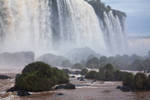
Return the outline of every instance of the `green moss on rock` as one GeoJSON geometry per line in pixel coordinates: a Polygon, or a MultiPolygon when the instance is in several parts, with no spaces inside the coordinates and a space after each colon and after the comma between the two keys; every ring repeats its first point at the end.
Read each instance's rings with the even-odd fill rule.
{"type": "Polygon", "coordinates": [[[53,68],[49,65],[42,62],[35,62],[33,63],[32,63],[28,65],[23,69],[22,74],[17,76],[16,78],[15,87],[17,87],[19,89],[30,91],[36,92],[43,91],[47,91],[51,89],[54,85],[58,84],[62,84],[67,83],[69,82],[69,78],[67,74],[63,71],[56,68],[53,68]]]}

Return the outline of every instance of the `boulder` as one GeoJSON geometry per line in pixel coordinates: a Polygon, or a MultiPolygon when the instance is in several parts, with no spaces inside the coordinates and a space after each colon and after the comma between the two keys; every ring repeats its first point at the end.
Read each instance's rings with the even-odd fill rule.
{"type": "Polygon", "coordinates": [[[117,86],[116,89],[121,89],[123,87],[121,86],[117,86]]]}
{"type": "Polygon", "coordinates": [[[58,85],[54,88],[57,89],[65,89],[65,85],[58,85]]]}
{"type": "Polygon", "coordinates": [[[6,75],[0,75],[0,79],[9,79],[10,77],[6,75]]]}
{"type": "Polygon", "coordinates": [[[66,84],[64,84],[56,86],[55,89],[76,89],[75,85],[70,83],[66,84]]]}
{"type": "Polygon", "coordinates": [[[6,91],[8,92],[12,92],[17,91],[19,90],[15,87],[11,87],[11,88],[6,91]]]}
{"type": "Polygon", "coordinates": [[[78,77],[77,79],[80,81],[85,81],[84,77],[78,77]]]}
{"type": "Polygon", "coordinates": [[[19,90],[18,92],[17,90],[17,95],[20,96],[29,96],[30,94],[28,91],[24,90],[19,90]]]}
{"type": "Polygon", "coordinates": [[[58,93],[55,95],[60,96],[65,95],[62,93],[58,93]]]}
{"type": "Polygon", "coordinates": [[[121,86],[117,88],[120,88],[121,91],[126,92],[130,92],[131,90],[131,88],[127,86],[121,86]]]}
{"type": "Polygon", "coordinates": [[[76,89],[75,85],[70,83],[69,83],[65,85],[65,89],[76,89]]]}

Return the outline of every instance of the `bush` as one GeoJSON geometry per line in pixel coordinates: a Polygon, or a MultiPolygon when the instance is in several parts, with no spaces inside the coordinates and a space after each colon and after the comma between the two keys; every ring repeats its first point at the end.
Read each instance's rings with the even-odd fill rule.
{"type": "Polygon", "coordinates": [[[86,74],[86,78],[91,79],[97,79],[98,73],[99,72],[94,71],[90,71],[90,72],[86,74]]]}
{"type": "Polygon", "coordinates": [[[100,71],[98,72],[92,71],[88,73],[87,72],[86,78],[94,79],[98,80],[109,81],[114,81],[115,80],[114,76],[115,78],[115,71],[114,67],[110,64],[108,64],[106,65],[98,70],[100,71]]]}
{"type": "Polygon", "coordinates": [[[33,63],[32,63],[28,65],[23,69],[22,74],[16,77],[15,86],[16,88],[24,90],[36,92],[43,91],[47,91],[51,89],[54,85],[59,84],[67,83],[69,82],[69,78],[67,74],[63,71],[56,68],[53,68],[49,66],[49,65],[42,62],[35,62],[33,63]]]}
{"type": "Polygon", "coordinates": [[[133,90],[139,90],[137,91],[142,90],[150,90],[150,77],[147,77],[146,74],[142,73],[137,73],[135,76],[130,73],[125,73],[124,76],[123,82],[123,86],[128,86],[129,87],[133,90]]]}
{"type": "Polygon", "coordinates": [[[105,76],[105,80],[104,78],[105,81],[110,81],[114,80],[114,72],[115,72],[114,68],[111,64],[107,64],[107,66],[106,64],[102,70],[105,76]]]}
{"type": "Polygon", "coordinates": [[[147,81],[147,88],[150,89],[150,74],[147,81]]]}
{"type": "Polygon", "coordinates": [[[134,89],[134,75],[131,73],[125,72],[121,73],[123,74],[122,78],[123,82],[123,86],[127,86],[133,89],[134,89]]]}
{"type": "Polygon", "coordinates": [[[143,73],[137,73],[135,76],[135,88],[138,90],[143,90],[147,88],[146,86],[147,82],[147,76],[143,73]]]}

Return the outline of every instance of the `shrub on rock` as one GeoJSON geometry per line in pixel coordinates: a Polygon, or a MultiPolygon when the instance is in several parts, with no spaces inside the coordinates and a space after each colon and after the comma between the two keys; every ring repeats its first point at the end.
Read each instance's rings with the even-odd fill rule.
{"type": "Polygon", "coordinates": [[[56,68],[53,68],[49,65],[42,62],[36,62],[32,63],[28,65],[23,69],[22,74],[17,76],[16,79],[15,86],[17,89],[31,91],[36,92],[43,91],[47,91],[51,89],[54,85],[58,84],[62,84],[67,83],[69,82],[69,78],[67,74],[63,71],[56,68]]]}
{"type": "Polygon", "coordinates": [[[133,89],[135,87],[134,82],[134,75],[131,73],[125,72],[122,74],[124,74],[122,78],[123,82],[123,86],[127,86],[133,89]]]}
{"type": "Polygon", "coordinates": [[[146,86],[147,84],[147,76],[143,73],[137,73],[135,76],[135,86],[137,90],[143,90],[147,88],[146,86]]]}

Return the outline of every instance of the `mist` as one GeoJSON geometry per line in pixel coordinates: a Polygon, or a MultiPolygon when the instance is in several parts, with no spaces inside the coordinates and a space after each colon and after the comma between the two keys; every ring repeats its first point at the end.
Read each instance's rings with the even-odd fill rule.
{"type": "MultiPolygon", "coordinates": [[[[113,9],[109,6],[107,6],[99,0],[65,0],[38,0],[40,1],[32,0],[2,0],[0,3],[0,53],[1,68],[17,66],[17,67],[24,66],[28,63],[34,61],[41,60],[53,65],[54,66],[61,66],[63,62],[68,61],[73,64],[88,60],[89,58],[96,57],[101,58],[99,57],[105,56],[107,57],[119,55],[129,55],[136,54],[141,56],[145,56],[149,50],[149,38],[131,38],[127,36],[126,27],[126,18],[129,16],[124,12],[113,9]],[[31,61],[26,61],[21,64],[17,64],[20,58],[16,57],[16,53],[21,53],[24,52],[32,52],[34,56],[31,61]],[[57,59],[48,61],[46,60],[52,57],[57,59]],[[8,64],[11,60],[15,65],[8,64]],[[60,61],[57,65],[56,63],[58,59],[60,61]],[[6,54],[10,55],[5,58],[6,54]],[[31,5],[34,4],[34,6],[31,5]]],[[[27,59],[26,55],[21,55],[21,59],[27,59]]]]}

